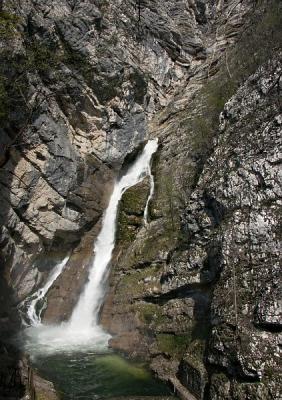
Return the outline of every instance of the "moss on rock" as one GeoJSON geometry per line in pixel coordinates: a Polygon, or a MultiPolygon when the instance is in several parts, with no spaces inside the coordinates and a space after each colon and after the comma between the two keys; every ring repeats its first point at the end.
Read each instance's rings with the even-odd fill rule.
{"type": "Polygon", "coordinates": [[[135,237],[138,231],[138,228],[142,226],[143,222],[143,217],[146,204],[149,193],[149,184],[147,179],[140,183],[128,189],[124,194],[120,202],[119,209],[117,229],[117,243],[123,247],[126,243],[130,243],[135,237]]]}
{"type": "Polygon", "coordinates": [[[187,348],[187,347],[191,341],[191,336],[189,333],[181,335],[178,335],[161,333],[156,335],[157,344],[160,351],[167,354],[173,358],[181,358],[184,354],[187,348]]]}

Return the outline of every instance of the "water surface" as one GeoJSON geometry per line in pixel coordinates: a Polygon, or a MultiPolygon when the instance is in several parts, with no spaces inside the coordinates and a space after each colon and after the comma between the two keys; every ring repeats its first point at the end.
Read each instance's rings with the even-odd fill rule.
{"type": "Polygon", "coordinates": [[[63,400],[82,400],[105,399],[113,397],[134,396],[169,396],[170,392],[166,385],[155,379],[146,367],[145,363],[129,361],[114,353],[99,354],[90,352],[88,353],[72,353],[45,355],[38,356],[33,360],[33,364],[38,370],[43,377],[53,382],[57,391],[63,400]]]}

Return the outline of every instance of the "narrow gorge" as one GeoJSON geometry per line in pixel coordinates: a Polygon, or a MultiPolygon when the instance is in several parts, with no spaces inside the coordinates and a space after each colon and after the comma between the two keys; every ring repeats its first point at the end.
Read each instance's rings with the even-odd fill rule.
{"type": "Polygon", "coordinates": [[[282,396],[281,367],[281,147],[282,6],[280,0],[114,0],[2,0],[0,4],[0,269],[0,399],[51,400],[63,399],[186,400],[279,400],[282,396]]]}

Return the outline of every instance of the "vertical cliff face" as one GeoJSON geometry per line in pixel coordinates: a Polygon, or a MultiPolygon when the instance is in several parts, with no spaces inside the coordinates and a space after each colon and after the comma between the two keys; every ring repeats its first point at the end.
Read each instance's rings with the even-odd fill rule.
{"type": "Polygon", "coordinates": [[[129,154],[135,154],[148,137],[158,137],[161,145],[153,163],[157,191],[150,205],[149,224],[144,228],[142,217],[146,202],[147,182],[129,191],[121,204],[117,246],[109,292],[101,320],[117,336],[111,345],[141,355],[151,354],[152,364],[160,376],[199,398],[275,398],[279,386],[272,384],[271,375],[277,366],[276,353],[277,332],[280,328],[278,317],[277,221],[278,217],[278,156],[274,151],[280,129],[280,66],[277,58],[266,64],[279,50],[279,3],[258,1],[141,1],[141,18],[135,1],[64,1],[6,0],[0,15],[0,107],[1,265],[3,287],[7,287],[0,325],[10,330],[18,327],[17,304],[41,285],[53,263],[70,251],[71,256],[64,272],[49,293],[45,320],[51,322],[68,319],[85,280],[93,245],[113,181],[129,154]],[[257,350],[263,340],[265,350],[257,350]],[[259,65],[265,65],[253,75],[259,65]]]}
{"type": "Polygon", "coordinates": [[[269,398],[275,399],[281,397],[281,382],[276,379],[279,368],[279,334],[281,330],[281,299],[278,293],[279,281],[279,225],[281,181],[279,177],[280,162],[278,152],[281,133],[281,79],[279,19],[275,2],[269,9],[250,18],[235,46],[228,50],[207,81],[200,79],[197,75],[189,80],[168,105],[150,121],[149,130],[160,139],[160,147],[153,164],[156,191],[150,206],[150,224],[136,227],[128,240],[128,231],[132,223],[132,208],[141,215],[145,206],[133,200],[140,197],[140,187],[132,188],[121,205],[117,254],[114,264],[110,290],[102,315],[102,322],[115,336],[111,342],[112,347],[150,358],[152,368],[164,379],[172,383],[181,395],[187,398],[224,399],[269,398]],[[255,56],[248,55],[251,47],[255,56]]]}
{"type": "Polygon", "coordinates": [[[281,394],[281,384],[273,378],[279,367],[279,341],[281,301],[277,290],[279,286],[279,235],[278,231],[280,210],[279,199],[281,187],[277,146],[281,132],[280,111],[280,86],[281,64],[275,58],[250,78],[225,105],[213,154],[208,160],[182,214],[182,230],[186,236],[184,248],[173,252],[167,268],[163,284],[166,292],[184,288],[192,290],[191,296],[203,296],[195,303],[194,320],[200,310],[198,326],[194,326],[195,339],[205,339],[205,352],[201,358],[206,367],[209,379],[204,373],[194,353],[193,340],[180,365],[179,373],[180,381],[193,390],[192,371],[204,381],[208,380],[210,398],[279,398],[281,394]],[[202,331],[208,327],[206,339],[202,331]]]}
{"type": "MultiPolygon", "coordinates": [[[[174,180],[168,173],[166,157],[163,165],[165,145],[161,146],[154,162],[156,192],[150,207],[151,222],[147,225],[135,223],[135,215],[141,215],[145,205],[134,200],[141,199],[144,188],[132,188],[125,196],[121,206],[118,230],[117,257],[114,262],[110,291],[104,307],[102,322],[115,335],[110,344],[115,348],[125,350],[133,355],[141,355],[150,359],[152,368],[164,379],[172,383],[184,397],[189,398],[189,393],[199,399],[244,399],[248,398],[275,399],[281,397],[281,383],[277,377],[280,356],[279,339],[281,328],[281,315],[279,247],[280,238],[279,229],[281,209],[280,199],[281,183],[279,176],[280,164],[279,146],[281,131],[281,63],[274,57],[249,78],[225,104],[213,142],[213,150],[204,163],[199,159],[176,171],[174,180]],[[176,176],[181,180],[176,187],[176,176]]],[[[183,164],[189,160],[182,158],[183,164]]]]}
{"type": "MultiPolygon", "coordinates": [[[[148,123],[156,112],[165,106],[178,90],[195,75],[199,78],[212,74],[223,49],[233,41],[251,4],[238,5],[234,0],[227,4],[208,2],[168,2],[164,5],[158,1],[143,3],[140,22],[135,2],[123,2],[115,3],[94,1],[76,2],[58,2],[6,1],[1,17],[1,58],[5,61],[1,68],[2,123],[1,128],[1,179],[3,203],[1,210],[3,261],[7,266],[9,284],[15,287],[20,301],[44,279],[44,269],[40,268],[41,258],[51,251],[60,252],[74,248],[84,233],[89,232],[88,244],[95,237],[96,225],[104,208],[112,177],[122,164],[126,155],[134,150],[148,135],[148,123]]],[[[70,277],[76,274],[77,260],[67,268],[70,277]]],[[[89,258],[91,254],[90,248],[87,253],[89,258]]],[[[72,287],[68,295],[76,289],[72,287]]]]}

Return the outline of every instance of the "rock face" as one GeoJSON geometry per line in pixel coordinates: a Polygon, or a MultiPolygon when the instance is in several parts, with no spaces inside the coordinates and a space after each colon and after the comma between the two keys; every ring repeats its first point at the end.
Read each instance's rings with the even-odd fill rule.
{"type": "MultiPolygon", "coordinates": [[[[111,290],[106,304],[107,318],[101,320],[109,330],[118,335],[110,342],[114,348],[125,349],[133,355],[146,355],[151,361],[152,368],[163,378],[176,385],[178,392],[183,395],[181,385],[197,398],[228,399],[265,398],[276,399],[281,397],[281,382],[275,378],[279,370],[280,349],[281,313],[279,247],[279,217],[281,213],[280,194],[281,189],[279,144],[281,133],[280,85],[281,65],[277,58],[262,67],[243,84],[225,105],[221,116],[212,154],[207,160],[190,195],[185,198],[186,202],[179,208],[180,220],[172,222],[169,208],[166,215],[165,208],[159,209],[157,203],[164,186],[158,186],[151,208],[151,223],[137,232],[135,239],[128,244],[123,240],[123,248],[127,248],[115,262],[111,290]],[[182,235],[176,239],[177,228],[182,235]],[[129,324],[124,324],[125,317],[129,324]]],[[[161,163],[158,159],[155,171],[157,181],[161,163]]]]}
{"type": "MultiPolygon", "coordinates": [[[[223,48],[233,41],[251,4],[238,6],[234,0],[226,4],[170,2],[153,1],[142,5],[140,22],[136,5],[130,1],[114,3],[95,1],[74,2],[70,1],[48,1],[43,3],[26,0],[19,5],[16,1],[4,2],[4,10],[1,15],[1,58],[6,61],[1,65],[1,158],[0,183],[2,187],[1,228],[2,263],[6,266],[8,284],[13,287],[18,301],[22,300],[40,285],[44,277],[34,265],[52,251],[60,253],[74,249],[83,235],[94,230],[105,206],[113,177],[128,154],[135,151],[148,135],[147,125],[154,113],[164,107],[184,83],[196,74],[200,77],[212,73],[223,48]],[[220,36],[214,34],[225,25],[220,36]]],[[[66,277],[61,283],[62,292],[66,292],[72,280],[66,277]]],[[[52,319],[66,318],[70,310],[59,311],[52,319]]],[[[74,261],[71,274],[75,274],[77,267],[74,261]]]]}
{"type": "MultiPolygon", "coordinates": [[[[221,81],[235,79],[232,51],[229,66],[224,62],[209,83],[202,87],[192,79],[166,108],[152,119],[149,127],[152,133],[160,138],[160,147],[153,166],[157,189],[150,207],[150,224],[139,228],[134,240],[116,244],[124,249],[118,260],[114,260],[112,283],[105,307],[106,318],[101,321],[115,336],[111,343],[114,348],[125,350],[133,356],[140,355],[149,359],[152,367],[160,377],[173,385],[181,397],[201,399],[275,399],[281,397],[281,382],[277,377],[279,370],[281,319],[279,244],[280,193],[281,189],[279,147],[281,132],[281,65],[276,54],[269,62],[267,53],[263,67],[247,65],[244,78],[239,71],[239,85],[221,90],[221,81]]],[[[242,34],[242,43],[237,44],[236,57],[242,57],[249,43],[242,34]]]]}
{"type": "MultiPolygon", "coordinates": [[[[218,389],[217,375],[224,372],[235,379],[224,398],[248,398],[252,396],[259,398],[279,398],[281,394],[281,385],[273,382],[273,372],[279,370],[279,337],[278,332],[282,329],[278,322],[280,297],[277,290],[280,284],[279,263],[279,241],[278,228],[281,209],[280,199],[281,181],[279,177],[279,158],[277,146],[281,132],[279,97],[275,87],[280,84],[281,65],[275,59],[252,76],[225,105],[214,152],[207,163],[183,213],[182,226],[189,238],[187,247],[184,251],[184,256],[187,260],[186,268],[190,269],[192,257],[193,275],[197,272],[197,283],[213,287],[210,312],[210,332],[206,342],[205,362],[211,374],[211,388],[212,398],[223,398],[218,389]]],[[[166,278],[166,286],[174,288],[178,285],[179,277],[176,273],[179,253],[172,257],[172,270],[168,267],[172,274],[166,278]]],[[[185,282],[185,270],[181,268],[180,272],[185,282]]]]}
{"type": "MultiPolygon", "coordinates": [[[[183,82],[194,74],[206,59],[211,59],[214,64],[219,56],[214,46],[223,47],[233,40],[226,31],[219,40],[214,37],[216,17],[223,23],[226,17],[233,14],[234,0],[224,8],[221,4],[169,2],[164,5],[156,0],[142,6],[142,17],[139,23],[136,6],[131,1],[114,3],[95,1],[74,2],[65,0],[58,2],[51,0],[43,3],[26,0],[19,5],[17,1],[4,2],[4,11],[0,17],[4,27],[1,31],[1,56],[6,66],[1,67],[1,97],[3,101],[1,136],[1,182],[3,198],[1,210],[1,234],[3,262],[11,264],[7,271],[14,271],[8,280],[22,300],[40,283],[40,275],[34,271],[30,274],[30,267],[38,256],[64,247],[66,251],[75,247],[82,235],[92,229],[99,220],[107,198],[114,169],[119,169],[127,154],[135,150],[148,134],[147,124],[152,115],[166,104],[183,82]]],[[[248,8],[246,4],[225,26],[240,25],[248,8]]]]}
{"type": "Polygon", "coordinates": [[[17,305],[42,284],[54,263],[69,253],[70,259],[63,273],[48,293],[48,305],[43,318],[49,323],[68,319],[85,282],[102,213],[106,206],[113,180],[130,161],[149,137],[159,137],[160,148],[153,162],[155,193],[149,208],[149,223],[144,225],[143,215],[149,191],[147,180],[129,190],[121,201],[116,246],[108,294],[101,315],[102,322],[115,336],[110,345],[133,355],[147,357],[160,377],[171,382],[184,398],[213,399],[280,398],[280,385],[274,381],[278,367],[278,334],[281,329],[281,304],[279,294],[279,240],[278,223],[280,194],[278,145],[281,132],[280,66],[277,55],[280,47],[279,2],[251,1],[167,1],[153,0],[141,2],[140,14],[134,1],[66,0],[6,0],[0,15],[0,88],[0,171],[1,201],[0,218],[1,274],[0,283],[4,299],[0,308],[0,331],[14,332],[20,327],[17,305]]]}

